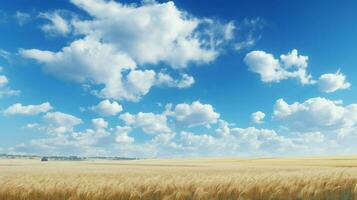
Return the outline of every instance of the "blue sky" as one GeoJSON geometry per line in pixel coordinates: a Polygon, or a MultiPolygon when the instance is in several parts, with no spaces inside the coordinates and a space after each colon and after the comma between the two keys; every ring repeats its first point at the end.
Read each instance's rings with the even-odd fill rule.
{"type": "Polygon", "coordinates": [[[19,0],[5,1],[0,2],[0,67],[0,153],[55,155],[92,155],[154,157],[207,156],[271,156],[333,154],[356,154],[357,130],[356,61],[354,57],[357,51],[356,1],[350,1],[340,4],[336,1],[301,1],[292,3],[288,1],[190,1],[116,1],[90,0],[52,1],[48,4],[38,0],[25,3],[19,0]]]}

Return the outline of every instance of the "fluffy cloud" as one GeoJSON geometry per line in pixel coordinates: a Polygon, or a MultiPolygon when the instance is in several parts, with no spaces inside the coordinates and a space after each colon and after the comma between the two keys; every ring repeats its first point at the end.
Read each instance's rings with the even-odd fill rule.
{"type": "Polygon", "coordinates": [[[260,124],[264,123],[265,113],[261,112],[262,111],[259,111],[255,112],[251,114],[251,121],[256,124],[260,124]]]}
{"type": "Polygon", "coordinates": [[[155,134],[171,132],[170,128],[168,126],[167,121],[167,117],[164,115],[151,113],[147,113],[139,112],[139,113],[135,115],[128,113],[127,113],[120,115],[120,119],[124,121],[127,126],[131,126],[136,128],[140,128],[144,133],[151,134],[155,134]]]}
{"type": "Polygon", "coordinates": [[[121,127],[123,126],[117,126],[115,131],[116,135],[115,141],[121,144],[129,144],[134,142],[136,140],[132,137],[131,137],[128,135],[129,133],[132,129],[131,127],[125,126],[121,127]]]}
{"type": "MultiPolygon", "coordinates": [[[[20,91],[18,90],[13,90],[8,87],[7,86],[9,82],[8,78],[4,75],[1,75],[0,73],[0,99],[7,96],[16,96],[20,94],[20,91]]],[[[0,72],[2,71],[2,67],[0,67],[0,72]]]]}
{"type": "Polygon", "coordinates": [[[177,9],[173,2],[146,4],[139,7],[129,6],[112,1],[72,0],[74,4],[85,11],[93,18],[92,20],[78,21],[74,24],[76,30],[79,34],[94,35],[101,40],[114,44],[119,49],[127,54],[140,64],[150,63],[151,64],[156,64],[160,61],[165,62],[172,66],[177,68],[186,66],[188,62],[207,62],[211,61],[216,57],[217,53],[214,49],[208,48],[204,48],[204,45],[195,32],[200,22],[200,21],[177,9]]]}
{"type": "Polygon", "coordinates": [[[184,74],[181,80],[175,80],[168,76],[149,69],[141,70],[136,67],[149,66],[163,63],[175,69],[180,68],[185,68],[191,63],[207,63],[215,59],[219,53],[219,46],[225,41],[232,39],[234,32],[234,26],[231,22],[227,24],[222,24],[213,20],[198,19],[178,9],[173,2],[143,4],[139,6],[128,5],[113,1],[97,0],[72,0],[71,2],[79,8],[86,12],[90,17],[83,21],[77,17],[65,17],[62,10],[49,13],[44,13],[40,15],[51,22],[41,27],[45,31],[64,35],[71,32],[78,38],[58,52],[35,49],[21,49],[20,54],[24,57],[34,59],[43,65],[44,71],[63,79],[67,79],[86,84],[103,87],[99,91],[93,90],[91,92],[102,98],[111,98],[119,100],[123,99],[131,101],[136,101],[149,92],[153,85],[163,85],[171,87],[186,88],[194,83],[193,77],[184,74]]]}
{"type": "Polygon", "coordinates": [[[98,95],[105,98],[126,99],[132,100],[138,98],[138,94],[132,92],[124,87],[126,83],[123,79],[121,72],[129,69],[133,69],[137,66],[134,61],[126,55],[116,51],[112,45],[99,42],[87,36],[86,38],[77,40],[71,43],[68,47],[64,47],[60,52],[43,51],[35,49],[25,50],[20,50],[20,54],[28,58],[32,58],[43,64],[45,71],[63,79],[73,80],[80,83],[93,83],[97,85],[103,84],[104,87],[101,91],[97,92],[98,95]]]}
{"type": "Polygon", "coordinates": [[[282,80],[290,78],[295,78],[299,80],[301,84],[314,84],[315,82],[307,71],[308,61],[308,57],[306,56],[299,55],[297,50],[293,49],[292,51],[285,55],[284,54],[280,56],[280,59],[276,59],[272,54],[267,53],[263,51],[253,51],[249,53],[245,56],[244,61],[248,66],[250,71],[254,72],[259,74],[262,82],[279,82],[282,80]]]}
{"type": "Polygon", "coordinates": [[[335,91],[349,88],[351,85],[350,83],[346,81],[346,76],[339,71],[335,72],[337,73],[330,73],[321,75],[318,81],[319,90],[323,92],[328,93],[335,92],[335,91]]]}
{"type": "Polygon", "coordinates": [[[98,129],[106,129],[108,126],[108,122],[106,121],[102,118],[95,118],[97,119],[92,119],[92,123],[95,128],[98,129]]]}
{"type": "Polygon", "coordinates": [[[265,156],[270,155],[288,155],[317,154],[340,151],[347,139],[338,136],[350,134],[355,135],[357,128],[357,105],[353,104],[345,106],[339,101],[333,101],[321,98],[314,98],[301,103],[296,102],[290,105],[280,98],[276,103],[273,118],[282,124],[280,131],[285,135],[278,134],[280,132],[270,129],[259,129],[254,127],[242,128],[227,122],[219,117],[211,105],[194,102],[190,104],[177,104],[172,111],[172,106],[168,105],[161,114],[147,113],[140,112],[136,114],[125,113],[119,116],[125,124],[114,128],[108,128],[109,124],[103,118],[92,119],[92,128],[81,131],[74,130],[75,126],[83,121],[73,116],[61,113],[45,115],[43,124],[30,124],[29,127],[40,129],[50,134],[53,138],[35,140],[31,143],[45,148],[48,153],[56,150],[65,151],[69,149],[79,152],[85,152],[92,155],[101,153],[116,154],[131,156],[199,156],[208,155],[212,156],[245,155],[265,156]],[[198,118],[203,120],[194,120],[186,126],[204,125],[210,124],[216,128],[204,129],[202,133],[189,132],[183,127],[176,126],[175,122],[182,123],[177,121],[177,116],[183,116],[194,119],[198,118]],[[130,136],[130,132],[137,128],[146,133],[152,135],[151,139],[141,142],[136,142],[134,137],[130,136]],[[185,115],[180,115],[176,108],[184,110],[185,115]],[[207,113],[211,113],[212,118],[203,118],[207,113]],[[111,152],[110,146],[115,146],[115,152],[111,152]]]}
{"type": "Polygon", "coordinates": [[[189,127],[197,126],[202,125],[208,125],[214,123],[216,123],[220,116],[220,114],[215,112],[213,107],[209,104],[203,104],[198,101],[195,101],[191,103],[193,104],[187,104],[185,103],[176,105],[176,106],[172,114],[175,117],[176,121],[180,123],[189,127]]]}
{"type": "Polygon", "coordinates": [[[142,70],[144,71],[137,70],[133,70],[128,74],[127,79],[128,84],[127,85],[127,89],[135,94],[142,96],[148,93],[153,85],[155,84],[155,78],[156,73],[152,70],[142,70]]]}
{"type": "Polygon", "coordinates": [[[102,155],[106,153],[104,149],[97,146],[102,140],[106,138],[110,138],[112,129],[108,129],[108,122],[101,118],[97,118],[91,120],[93,128],[88,128],[81,131],[77,131],[73,128],[78,125],[82,123],[82,120],[74,116],[68,114],[56,112],[57,113],[50,113],[46,114],[43,118],[43,123],[39,124],[28,124],[27,128],[32,128],[47,133],[50,137],[41,139],[37,139],[33,140],[27,145],[22,147],[26,147],[31,149],[32,151],[37,149],[42,152],[44,151],[50,155],[56,154],[77,155],[81,155],[85,156],[92,155],[102,155]]]}
{"type": "Polygon", "coordinates": [[[35,129],[46,132],[47,133],[53,135],[62,135],[66,133],[70,133],[73,132],[73,128],[78,125],[82,123],[81,119],[71,115],[59,112],[50,112],[43,116],[43,123],[39,124],[38,123],[28,124],[27,127],[35,129]]]}
{"type": "Polygon", "coordinates": [[[327,133],[328,132],[332,132],[343,135],[347,131],[356,130],[357,120],[357,104],[352,104],[343,106],[341,101],[333,101],[320,97],[309,99],[302,103],[296,102],[292,104],[288,104],[282,99],[277,100],[274,109],[274,117],[276,120],[283,121],[286,127],[287,127],[293,131],[306,132],[314,132],[318,131],[327,133]]]}
{"type": "Polygon", "coordinates": [[[217,156],[228,155],[258,155],[260,156],[270,154],[282,154],[289,150],[290,152],[302,147],[293,143],[293,140],[278,135],[274,130],[263,129],[259,129],[252,127],[247,128],[229,128],[229,134],[217,136],[206,134],[197,134],[183,131],[180,135],[179,144],[179,149],[185,151],[184,155],[213,155],[217,156]]]}
{"type": "Polygon", "coordinates": [[[48,102],[43,103],[38,105],[30,105],[24,106],[20,103],[18,103],[14,104],[7,108],[4,112],[5,115],[35,115],[41,113],[45,113],[51,110],[52,108],[51,104],[48,102]]]}
{"type": "Polygon", "coordinates": [[[96,112],[102,116],[112,116],[116,115],[123,110],[122,106],[116,102],[115,101],[111,102],[109,101],[111,100],[102,100],[98,105],[90,107],[90,109],[96,112]]]}

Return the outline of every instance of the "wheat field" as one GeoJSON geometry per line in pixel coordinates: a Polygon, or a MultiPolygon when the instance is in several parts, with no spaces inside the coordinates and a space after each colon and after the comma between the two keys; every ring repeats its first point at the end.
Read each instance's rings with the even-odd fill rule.
{"type": "Polygon", "coordinates": [[[115,200],[138,199],[185,199],[189,200],[194,199],[239,199],[243,200],[252,199],[256,200],[277,199],[314,199],[318,200],[331,199],[357,199],[357,155],[348,157],[292,158],[237,159],[233,158],[182,159],[115,161],[96,160],[88,161],[58,161],[42,162],[38,160],[12,159],[0,159],[0,200],[115,200]]]}

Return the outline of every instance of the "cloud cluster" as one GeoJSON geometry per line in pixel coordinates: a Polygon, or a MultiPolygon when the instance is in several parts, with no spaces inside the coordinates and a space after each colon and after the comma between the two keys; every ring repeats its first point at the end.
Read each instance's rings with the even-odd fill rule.
{"type": "Polygon", "coordinates": [[[114,116],[121,112],[123,109],[121,105],[115,101],[111,102],[110,100],[103,100],[97,105],[90,107],[89,109],[97,113],[102,116],[114,116]]]}
{"type": "Polygon", "coordinates": [[[279,82],[286,79],[290,78],[294,78],[299,80],[302,85],[311,84],[317,84],[320,91],[327,93],[335,92],[335,91],[349,88],[352,85],[346,81],[346,76],[338,70],[336,73],[332,73],[322,74],[317,81],[313,79],[311,75],[307,72],[308,62],[308,57],[306,56],[299,55],[297,50],[294,49],[286,55],[282,54],[278,60],[271,54],[267,53],[264,51],[253,51],[249,53],[245,56],[244,61],[248,66],[250,71],[254,72],[259,74],[262,82],[268,83],[273,82],[279,82]]]}
{"type": "Polygon", "coordinates": [[[263,51],[253,51],[249,53],[245,56],[244,61],[248,66],[251,71],[259,74],[262,82],[279,82],[282,80],[290,78],[294,78],[299,80],[301,84],[311,84],[315,83],[310,74],[306,71],[308,66],[308,57],[306,56],[299,55],[297,50],[293,49],[292,51],[287,54],[281,54],[280,59],[276,59],[272,54],[267,53],[263,51]]]}
{"type": "MultiPolygon", "coordinates": [[[[48,138],[34,140],[29,143],[32,149],[38,148],[50,152],[65,152],[70,149],[84,155],[112,154],[130,156],[202,156],[206,155],[215,156],[229,155],[236,156],[250,155],[261,156],[271,155],[314,154],[329,153],[338,151],[342,153],[341,146],[357,136],[355,132],[357,124],[357,105],[354,104],[343,106],[342,102],[321,98],[313,98],[301,103],[297,102],[290,104],[279,98],[274,106],[273,119],[280,123],[281,131],[252,127],[238,127],[220,118],[220,114],[214,111],[213,106],[196,101],[189,103],[183,103],[175,105],[168,104],[160,114],[140,112],[136,114],[124,113],[119,116],[119,125],[112,127],[104,118],[96,118],[91,120],[92,128],[88,128],[81,131],[76,130],[78,125],[84,122],[80,119],[68,114],[57,112],[49,112],[44,115],[42,123],[28,125],[29,128],[34,128],[49,134],[48,138]],[[151,139],[144,141],[137,141],[132,134],[144,134],[151,139]],[[193,132],[195,126],[206,126],[209,128],[197,130],[193,132]],[[278,132],[287,132],[291,133],[282,135],[278,132]]],[[[257,118],[256,122],[261,122],[264,118],[262,113],[256,112],[257,118]]],[[[21,146],[18,150],[25,147],[21,146]]]]}
{"type": "Polygon", "coordinates": [[[110,98],[120,100],[138,101],[141,97],[147,94],[153,86],[157,85],[181,88],[190,87],[194,82],[194,78],[184,73],[181,80],[174,80],[169,74],[159,73],[152,69],[139,69],[145,66],[151,66],[159,64],[176,69],[186,68],[190,63],[202,64],[213,61],[219,54],[219,45],[233,37],[233,27],[232,22],[226,25],[212,20],[196,18],[185,12],[178,9],[173,2],[143,4],[139,6],[128,5],[113,1],[97,0],[71,0],[73,4],[88,14],[89,18],[83,20],[78,17],[66,16],[64,11],[39,14],[50,22],[42,26],[42,30],[50,34],[66,35],[72,33],[78,38],[57,52],[34,49],[23,49],[19,51],[23,57],[31,58],[42,64],[45,71],[60,78],[93,85],[105,86],[98,91],[91,91],[101,98],[110,98]],[[223,35],[219,39],[218,35],[223,35]],[[224,28],[215,28],[219,26],[224,28]]]}
{"type": "Polygon", "coordinates": [[[184,103],[176,105],[175,109],[173,110],[172,114],[177,122],[186,126],[191,127],[202,125],[206,125],[207,126],[213,123],[216,123],[220,116],[220,114],[215,112],[213,107],[209,104],[203,104],[198,101],[195,101],[190,104],[184,103]]]}
{"type": "Polygon", "coordinates": [[[51,134],[64,134],[73,131],[73,128],[83,122],[81,119],[69,114],[58,112],[50,112],[43,116],[43,120],[46,126],[46,131],[51,134]]]}
{"type": "Polygon", "coordinates": [[[53,108],[49,102],[47,102],[37,105],[30,105],[24,106],[20,103],[18,103],[14,104],[7,108],[4,112],[5,115],[36,115],[40,113],[45,113],[49,111],[53,108]]]}
{"type": "Polygon", "coordinates": [[[167,118],[164,114],[160,114],[148,113],[139,112],[139,113],[135,115],[128,113],[127,113],[120,115],[120,119],[124,121],[127,126],[131,126],[135,128],[140,128],[144,133],[151,134],[157,134],[171,132],[170,128],[168,126],[167,122],[167,118]]]}
{"type": "Polygon", "coordinates": [[[274,109],[274,113],[273,118],[279,121],[284,122],[284,125],[292,131],[303,132],[314,132],[318,131],[322,133],[328,133],[326,132],[342,135],[351,134],[356,131],[357,121],[357,104],[352,104],[344,106],[341,101],[334,101],[324,98],[318,97],[309,99],[301,103],[297,102],[290,104],[287,103],[282,99],[277,100],[274,109]]]}

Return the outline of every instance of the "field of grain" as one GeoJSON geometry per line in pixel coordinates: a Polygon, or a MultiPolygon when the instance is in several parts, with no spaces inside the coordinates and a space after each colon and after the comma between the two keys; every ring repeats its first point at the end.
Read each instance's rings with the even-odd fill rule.
{"type": "Polygon", "coordinates": [[[332,199],[357,199],[357,155],[348,157],[292,158],[237,159],[233,158],[181,159],[117,161],[108,161],[100,160],[71,162],[67,161],[56,161],[42,162],[38,160],[0,159],[0,200],[114,200],[137,199],[242,199],[275,199],[332,199]]]}

